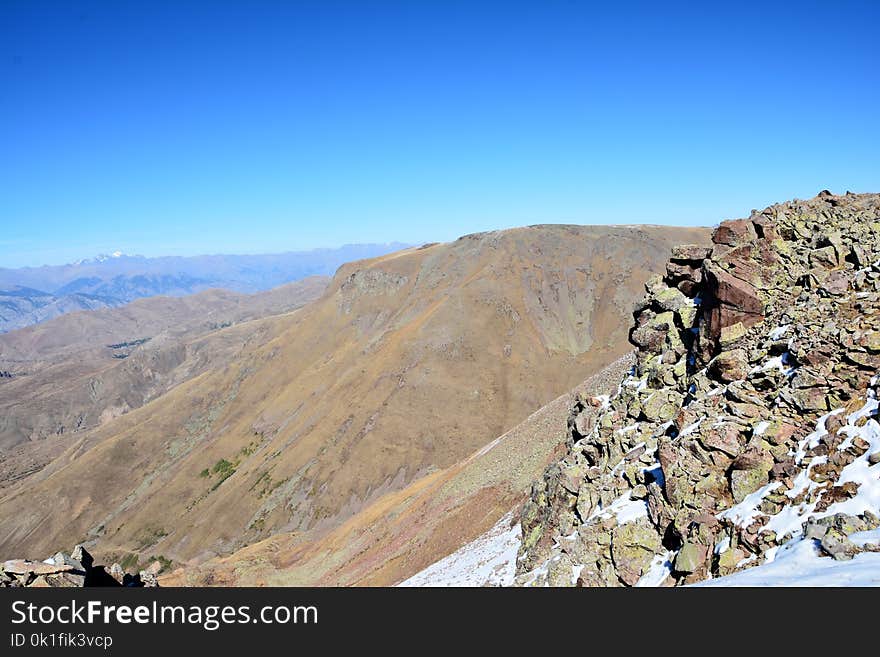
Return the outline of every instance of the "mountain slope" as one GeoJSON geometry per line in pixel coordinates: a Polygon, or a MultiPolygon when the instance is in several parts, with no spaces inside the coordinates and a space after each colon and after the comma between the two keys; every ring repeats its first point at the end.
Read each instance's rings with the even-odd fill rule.
{"type": "Polygon", "coordinates": [[[422,477],[402,490],[386,494],[335,529],[318,537],[283,533],[237,551],[231,555],[178,571],[162,580],[163,585],[201,586],[207,584],[305,586],[393,585],[409,577],[486,530],[511,515],[510,509],[525,502],[531,482],[541,473],[565,439],[565,422],[573,399],[610,392],[614,381],[632,366],[633,358],[627,354],[564,395],[535,411],[527,419],[456,464],[422,477]]]}
{"type": "Polygon", "coordinates": [[[330,276],[340,265],[352,260],[378,256],[406,247],[397,243],[384,245],[374,244],[348,245],[334,249],[317,249],[310,251],[255,255],[213,255],[186,257],[175,256],[148,258],[117,253],[71,264],[13,269],[0,268],[0,333],[28,326],[74,311],[117,307],[137,299],[154,296],[184,296],[215,288],[220,288],[245,294],[263,291],[312,276],[330,276]]]}
{"type": "MultiPolygon", "coordinates": [[[[824,191],[817,198],[774,205],[745,219],[724,222],[714,231],[712,249],[676,249],[663,277],[648,282],[648,294],[637,308],[631,338],[638,348],[636,366],[597,417],[574,406],[567,454],[547,469],[521,514],[522,542],[517,567],[518,584],[603,586],[689,584],[729,574],[799,551],[844,561],[880,545],[858,540],[880,524],[880,429],[878,422],[878,371],[880,367],[880,194],[834,196],[824,191]]],[[[738,581],[759,582],[759,575],[738,581]]]]}
{"type": "Polygon", "coordinates": [[[141,405],[218,363],[228,360],[242,340],[248,340],[255,324],[246,329],[235,325],[268,316],[287,313],[319,297],[329,281],[323,277],[313,277],[252,296],[217,290],[184,297],[151,297],[114,309],[74,313],[0,336],[0,422],[0,447],[4,450],[0,474],[0,487],[5,481],[11,455],[20,456],[23,450],[11,450],[18,445],[30,455],[47,446],[37,445],[33,441],[84,431],[141,405]]]}
{"type": "Polygon", "coordinates": [[[78,438],[67,451],[40,472],[6,490],[0,500],[1,552],[8,554],[38,553],[88,539],[98,552],[165,554],[177,560],[224,554],[281,531],[318,532],[332,529],[374,500],[434,470],[448,467],[524,419],[527,415],[628,350],[624,320],[648,272],[661,264],[673,243],[705,241],[707,230],[657,227],[540,226],[478,235],[343,266],[321,299],[291,315],[262,321],[272,328],[243,347],[233,358],[182,384],[157,399],[78,438]]]}
{"type": "Polygon", "coordinates": [[[0,334],[47,320],[57,316],[72,312],[116,307],[125,303],[121,299],[89,294],[72,294],[58,295],[31,288],[16,285],[0,290],[0,334]]]}

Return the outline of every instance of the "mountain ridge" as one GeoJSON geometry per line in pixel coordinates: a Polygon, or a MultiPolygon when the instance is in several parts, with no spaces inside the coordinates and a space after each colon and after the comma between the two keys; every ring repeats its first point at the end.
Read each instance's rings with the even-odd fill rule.
{"type": "Polygon", "coordinates": [[[623,323],[649,269],[659,266],[674,242],[706,240],[707,229],[574,227],[522,228],[404,251],[341,267],[321,298],[289,316],[260,320],[267,332],[254,337],[229,362],[184,383],[151,402],[90,431],[38,473],[2,492],[0,518],[9,532],[0,544],[4,553],[31,553],[85,540],[98,557],[163,554],[177,561],[196,562],[235,550],[282,531],[316,534],[331,530],[386,493],[397,490],[434,469],[447,467],[519,422],[536,409],[629,349],[623,323]],[[91,471],[105,473],[100,488],[89,477],[91,471]]]}
{"type": "Polygon", "coordinates": [[[834,195],[825,190],[813,199],[777,204],[743,219],[723,222],[714,230],[711,249],[676,248],[664,274],[648,280],[645,299],[635,307],[631,339],[637,350],[637,363],[613,396],[578,400],[571,411],[567,454],[546,469],[521,513],[522,539],[516,566],[517,585],[585,586],[686,585],[772,564],[777,556],[799,554],[800,563],[850,559],[880,548],[870,537],[880,523],[880,430],[877,391],[880,349],[880,194],[834,195]]]}

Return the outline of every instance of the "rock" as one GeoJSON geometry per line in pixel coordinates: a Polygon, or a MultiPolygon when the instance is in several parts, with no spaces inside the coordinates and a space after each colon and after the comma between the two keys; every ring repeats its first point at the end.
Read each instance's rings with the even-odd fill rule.
{"type": "Polygon", "coordinates": [[[666,277],[669,282],[676,283],[682,281],[688,281],[695,284],[702,282],[702,271],[700,266],[695,263],[691,264],[684,264],[673,261],[669,261],[666,266],[666,277]]]}
{"type": "Polygon", "coordinates": [[[718,568],[719,574],[723,576],[733,573],[740,562],[747,558],[746,553],[739,549],[735,548],[732,548],[721,552],[718,558],[718,568]]]}
{"type": "Polygon", "coordinates": [[[868,351],[872,353],[880,353],[880,331],[869,331],[865,333],[859,341],[860,346],[864,347],[868,351]]]}
{"type": "Polygon", "coordinates": [[[828,404],[827,397],[823,389],[819,388],[807,388],[803,389],[795,389],[783,392],[780,396],[800,411],[824,411],[828,409],[828,404]]]}
{"type": "Polygon", "coordinates": [[[74,548],[71,554],[71,559],[80,564],[81,564],[83,569],[87,570],[91,569],[94,563],[94,560],[92,556],[83,545],[79,544],[74,547],[74,548]]]}
{"type": "Polygon", "coordinates": [[[742,426],[731,423],[724,423],[720,426],[701,427],[699,434],[699,439],[703,446],[710,450],[718,450],[732,457],[736,457],[742,450],[742,426]]]}
{"type": "Polygon", "coordinates": [[[692,304],[686,304],[688,305],[683,305],[677,309],[676,314],[680,321],[682,326],[686,328],[695,327],[698,310],[696,306],[692,304]]]}
{"type": "Polygon", "coordinates": [[[849,275],[846,271],[838,270],[830,273],[823,283],[822,288],[828,293],[835,296],[843,295],[850,290],[850,280],[849,275]]]}
{"type": "Polygon", "coordinates": [[[676,288],[665,288],[656,295],[655,300],[659,307],[663,311],[677,311],[684,307],[693,306],[693,302],[686,296],[676,288]]]}
{"type": "Polygon", "coordinates": [[[742,341],[748,331],[742,322],[737,322],[730,326],[726,326],[721,329],[720,336],[720,344],[722,350],[730,350],[742,341]]]}
{"type": "Polygon", "coordinates": [[[811,519],[805,524],[804,535],[805,539],[820,540],[825,536],[829,528],[828,525],[818,523],[811,519]]]}
{"type": "Polygon", "coordinates": [[[111,567],[108,572],[111,577],[115,580],[121,585],[124,584],[125,578],[125,573],[121,567],[118,563],[113,563],[111,567]]]}
{"type": "Polygon", "coordinates": [[[690,262],[701,262],[710,256],[713,248],[700,245],[690,244],[673,247],[671,256],[672,260],[676,260],[690,262]]]}
{"type": "Polygon", "coordinates": [[[653,353],[661,353],[668,337],[677,340],[677,330],[674,320],[674,313],[670,311],[659,314],[649,320],[643,325],[634,329],[631,335],[631,342],[636,346],[653,353]]]}
{"type": "Polygon", "coordinates": [[[706,296],[704,303],[708,311],[707,315],[708,333],[713,340],[719,340],[722,329],[740,322],[747,328],[763,321],[765,308],[757,290],[753,285],[733,276],[710,261],[704,261],[703,271],[706,282],[706,296]]]}
{"type": "Polygon", "coordinates": [[[723,382],[728,383],[739,380],[744,379],[750,370],[749,366],[748,357],[745,351],[741,349],[734,349],[719,354],[709,363],[709,371],[712,376],[723,382]]]}
{"type": "Polygon", "coordinates": [[[812,267],[823,267],[829,269],[837,267],[839,264],[838,255],[836,249],[832,246],[828,246],[812,251],[809,256],[809,261],[812,267]]]}
{"type": "Polygon", "coordinates": [[[59,586],[80,588],[85,586],[85,574],[77,574],[77,571],[72,571],[64,574],[59,578],[58,577],[59,586]]]}
{"type": "Polygon", "coordinates": [[[575,464],[568,467],[561,473],[561,478],[560,480],[564,488],[570,492],[576,494],[582,485],[586,469],[585,465],[575,464]]]}
{"type": "Polygon", "coordinates": [[[722,222],[715,230],[712,237],[713,243],[719,245],[725,245],[733,247],[753,242],[757,239],[757,234],[754,226],[750,220],[746,219],[732,220],[722,222]]]}
{"type": "MultiPolygon", "coordinates": [[[[783,512],[798,515],[808,539],[823,543],[822,552],[841,559],[856,553],[846,535],[880,525],[872,513],[816,518],[859,492],[859,483],[840,477],[847,466],[864,457],[872,468],[880,462],[880,452],[854,433],[873,419],[857,412],[880,393],[877,377],[880,366],[880,263],[880,222],[880,195],[851,195],[778,204],[741,220],[723,223],[714,234],[714,248],[697,252],[683,247],[667,264],[664,277],[654,276],[646,286],[647,296],[637,310],[631,336],[637,349],[635,366],[608,402],[596,408],[590,431],[549,467],[524,508],[520,568],[534,568],[561,554],[568,555],[582,585],[633,585],[653,558],[679,543],[670,584],[683,585],[762,563],[768,551],[791,539],[768,529],[767,518],[783,512]],[[624,496],[646,503],[648,516],[619,526],[614,518],[592,513],[624,496]],[[722,513],[771,482],[750,522],[740,522],[722,513]],[[588,464],[576,494],[567,490],[561,474],[588,464]],[[806,468],[815,486],[802,487],[796,482],[806,468]],[[825,429],[806,441],[824,415],[825,429]]],[[[569,420],[575,438],[577,419],[569,420]]]]}
{"type": "Polygon", "coordinates": [[[821,549],[835,560],[850,560],[858,552],[858,548],[839,530],[833,527],[828,529],[820,541],[821,549]]]}
{"type": "Polygon", "coordinates": [[[756,491],[769,482],[770,472],[774,464],[773,456],[767,451],[754,446],[748,448],[735,459],[731,465],[730,478],[730,490],[735,502],[739,503],[748,495],[756,491]]]}
{"type": "Polygon", "coordinates": [[[658,391],[650,396],[643,404],[642,409],[644,416],[650,420],[666,422],[673,419],[678,411],[683,398],[679,393],[658,391]]]}
{"type": "Polygon", "coordinates": [[[558,558],[552,559],[548,565],[548,584],[552,587],[565,587],[574,585],[574,578],[573,565],[570,558],[565,554],[561,554],[558,558]]]}
{"type": "Polygon", "coordinates": [[[58,565],[22,560],[10,560],[4,562],[2,568],[6,573],[17,574],[24,574],[31,573],[35,575],[46,575],[66,572],[74,569],[72,566],[65,564],[58,565]]]}
{"type": "Polygon", "coordinates": [[[675,559],[673,567],[676,572],[683,573],[691,573],[695,572],[705,563],[708,550],[707,546],[690,543],[685,543],[680,550],[675,559]]]}
{"type": "Polygon", "coordinates": [[[648,518],[642,518],[636,521],[617,526],[612,531],[611,551],[617,573],[623,583],[631,586],[635,584],[648,568],[656,553],[660,553],[662,549],[660,538],[648,518]]]}
{"type": "Polygon", "coordinates": [[[799,368],[791,380],[791,386],[798,389],[811,388],[817,387],[825,384],[825,380],[814,374],[805,368],[799,368]]]}

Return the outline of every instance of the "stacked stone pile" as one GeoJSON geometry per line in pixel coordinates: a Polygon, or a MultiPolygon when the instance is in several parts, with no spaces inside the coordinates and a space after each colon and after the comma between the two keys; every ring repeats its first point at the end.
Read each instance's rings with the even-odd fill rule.
{"type": "Polygon", "coordinates": [[[664,273],[647,281],[645,299],[635,307],[631,340],[637,349],[635,366],[612,398],[579,398],[569,420],[569,452],[536,483],[522,513],[523,542],[518,559],[518,584],[601,586],[692,583],[770,561],[780,546],[793,538],[809,537],[826,556],[846,559],[875,545],[853,545],[847,535],[880,526],[880,428],[877,405],[880,364],[880,195],[820,193],[816,198],[771,206],[744,219],[723,222],[714,232],[711,247],[691,245],[675,248],[664,273]]]}

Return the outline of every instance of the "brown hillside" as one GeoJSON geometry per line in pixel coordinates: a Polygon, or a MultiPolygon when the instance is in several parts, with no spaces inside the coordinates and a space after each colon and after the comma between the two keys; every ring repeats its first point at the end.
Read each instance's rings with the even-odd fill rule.
{"type": "Polygon", "coordinates": [[[330,280],[325,277],[312,277],[264,292],[249,295],[221,290],[211,290],[185,297],[150,297],[116,308],[71,313],[26,328],[0,335],[0,371],[8,375],[0,378],[0,451],[31,452],[33,446],[11,451],[14,446],[85,430],[137,407],[217,363],[226,362],[235,351],[239,336],[247,337],[251,331],[221,329],[255,319],[291,311],[319,297],[330,280]]]}
{"type": "Polygon", "coordinates": [[[232,585],[237,586],[387,586],[399,583],[484,533],[506,514],[526,500],[531,483],[565,447],[567,420],[574,398],[611,393],[634,362],[633,354],[625,355],[578,386],[534,412],[521,423],[456,464],[419,479],[402,490],[388,493],[335,529],[320,536],[283,533],[244,548],[226,557],[212,559],[199,566],[180,569],[162,578],[162,586],[232,585]]]}
{"type": "Polygon", "coordinates": [[[278,532],[319,532],[337,526],[371,501],[437,469],[449,467],[628,350],[627,332],[631,309],[650,273],[663,265],[674,243],[707,241],[705,228],[539,226],[478,235],[343,266],[321,299],[290,315],[261,320],[262,332],[230,358],[149,403],[71,441],[66,452],[41,471],[0,493],[0,554],[47,554],[57,547],[88,539],[98,553],[162,554],[177,560],[224,554],[278,532]]]}

